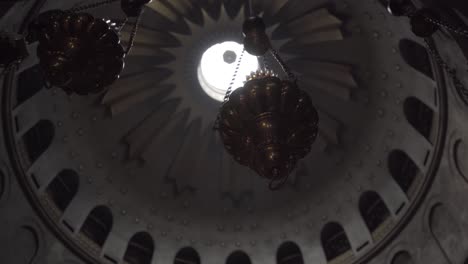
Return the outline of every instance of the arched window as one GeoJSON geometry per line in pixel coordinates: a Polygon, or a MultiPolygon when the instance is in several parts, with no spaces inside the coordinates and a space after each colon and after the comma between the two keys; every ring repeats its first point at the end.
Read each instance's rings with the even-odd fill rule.
{"type": "Polygon", "coordinates": [[[370,232],[374,232],[382,223],[390,217],[390,212],[379,195],[375,192],[369,191],[362,194],[360,198],[359,205],[360,212],[370,232]]]}
{"type": "Polygon", "coordinates": [[[342,226],[337,223],[332,222],[325,225],[322,230],[321,235],[321,240],[322,246],[324,250],[327,261],[330,261],[341,255],[352,249],[349,241],[342,226]]]}
{"type": "Polygon", "coordinates": [[[109,208],[102,206],[98,206],[91,211],[81,228],[81,233],[86,237],[98,245],[102,247],[108,236],[112,228],[113,220],[112,214],[109,208]]]}
{"type": "Polygon", "coordinates": [[[433,122],[434,111],[418,99],[414,97],[410,97],[405,100],[404,105],[404,111],[407,121],[423,136],[429,141],[431,141],[430,139],[433,122]]]}
{"type": "Polygon", "coordinates": [[[412,40],[406,39],[401,39],[399,45],[400,53],[405,62],[413,68],[418,71],[432,79],[434,79],[430,58],[428,53],[425,47],[416,42],[412,40]]]}
{"type": "Polygon", "coordinates": [[[414,262],[411,256],[408,252],[404,251],[399,251],[401,252],[396,253],[392,260],[391,264],[414,264],[414,262]]]}
{"type": "Polygon", "coordinates": [[[251,264],[251,261],[248,255],[242,251],[236,251],[232,253],[231,253],[227,259],[226,262],[226,264],[251,264]]]}
{"type": "Polygon", "coordinates": [[[75,171],[67,169],[60,172],[47,187],[46,192],[50,198],[55,204],[57,208],[61,211],[65,211],[68,206],[76,194],[78,190],[79,186],[79,176],[75,171]]]}
{"type": "Polygon", "coordinates": [[[28,153],[29,159],[31,163],[35,162],[50,146],[54,137],[55,130],[54,126],[51,121],[45,120],[41,120],[37,123],[23,135],[24,144],[28,153]]]}
{"type": "Polygon", "coordinates": [[[277,264],[304,264],[302,253],[298,245],[293,242],[285,242],[278,248],[277,255],[277,264]]]}
{"type": "Polygon", "coordinates": [[[175,257],[174,264],[200,264],[201,262],[200,257],[196,250],[190,247],[186,247],[179,250],[175,257]]]}
{"type": "Polygon", "coordinates": [[[39,65],[37,65],[25,70],[19,74],[18,79],[18,86],[16,90],[17,106],[33,96],[43,88],[45,83],[44,76],[39,65]]]}
{"type": "Polygon", "coordinates": [[[394,150],[389,154],[388,161],[388,165],[389,171],[393,178],[398,184],[405,193],[408,193],[409,190],[416,177],[419,172],[418,168],[412,160],[408,157],[406,153],[400,150],[394,150]]]}
{"type": "Polygon", "coordinates": [[[154,244],[152,236],[145,232],[141,232],[134,235],[130,240],[128,246],[124,255],[124,261],[130,264],[150,264],[153,256],[154,250],[154,244]]]}

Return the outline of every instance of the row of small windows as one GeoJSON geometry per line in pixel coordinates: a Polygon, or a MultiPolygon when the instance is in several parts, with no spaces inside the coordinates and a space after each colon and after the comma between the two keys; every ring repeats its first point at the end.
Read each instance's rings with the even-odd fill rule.
{"type": "MultiPolygon", "coordinates": [[[[63,212],[70,203],[76,194],[79,188],[79,175],[73,170],[66,169],[61,171],[53,180],[49,185],[46,190],[50,198],[55,204],[58,209],[63,212]]],[[[419,172],[418,168],[410,158],[402,151],[398,150],[395,150],[390,153],[388,160],[388,165],[390,173],[403,191],[407,192],[419,172]]],[[[364,219],[369,222],[368,223],[369,228],[372,232],[375,228],[375,224],[371,223],[369,219],[371,219],[371,211],[383,208],[383,202],[377,193],[373,192],[367,192],[362,195],[359,207],[364,219]]],[[[381,217],[386,217],[389,213],[385,211],[380,212],[381,217]]]]}
{"type": "MultiPolygon", "coordinates": [[[[79,177],[77,173],[72,170],[63,170],[55,177],[46,190],[50,198],[55,204],[58,209],[63,212],[67,207],[77,193],[79,186],[79,177]]],[[[362,194],[359,203],[359,210],[366,225],[372,234],[392,215],[377,192],[369,191],[362,194]]],[[[85,221],[80,232],[97,245],[102,246],[111,230],[113,221],[111,212],[106,206],[100,206],[93,209],[85,221]]],[[[352,249],[349,241],[342,226],[337,223],[329,223],[323,227],[321,234],[321,240],[327,260],[331,260],[346,253],[352,249]]],[[[417,167],[405,153],[396,149],[389,155],[389,168],[396,181],[406,193],[418,172],[417,167]]],[[[146,263],[151,259],[154,248],[151,237],[148,235],[141,234],[135,236],[129,244],[129,248],[126,255],[128,263],[146,263]]],[[[278,263],[288,263],[291,258],[295,263],[301,263],[302,256],[298,247],[291,242],[278,250],[278,263]]],[[[199,258],[195,251],[187,249],[180,252],[180,257],[176,258],[176,264],[183,264],[186,259],[190,259],[194,263],[199,263],[199,258]]],[[[233,255],[234,259],[241,258],[245,258],[239,255],[233,255]]]]}
{"type": "MultiPolygon", "coordinates": [[[[369,191],[362,194],[359,201],[359,211],[367,227],[371,233],[376,232],[379,227],[388,219],[390,219],[391,213],[379,195],[373,191],[369,191]]],[[[338,257],[351,252],[351,245],[343,228],[340,224],[332,222],[326,225],[322,230],[321,235],[321,240],[327,261],[330,261],[338,257]]]]}
{"type": "MultiPolygon", "coordinates": [[[[110,210],[104,206],[98,206],[92,210],[81,228],[80,232],[99,247],[103,246],[112,228],[112,215],[110,210]]],[[[131,237],[125,252],[123,259],[127,264],[150,264],[152,260],[155,249],[154,242],[150,234],[143,232],[139,232],[131,237]]],[[[176,255],[174,260],[174,264],[200,264],[200,258],[197,252],[192,248],[188,247],[180,250],[176,255]]]]}
{"type": "MultiPolygon", "coordinates": [[[[63,170],[55,177],[46,190],[50,198],[60,211],[64,211],[77,193],[79,186],[79,175],[72,170],[63,170]]],[[[104,206],[99,206],[92,210],[81,228],[81,233],[101,248],[112,228],[113,218],[110,209],[104,206]]],[[[366,225],[372,234],[392,215],[377,192],[369,191],[362,194],[359,203],[359,210],[366,225]]],[[[329,261],[350,251],[351,245],[342,226],[337,223],[327,223],[321,231],[321,240],[326,258],[329,261]]],[[[417,167],[403,151],[395,150],[389,154],[389,169],[395,180],[406,193],[418,173],[417,167]]],[[[150,235],[146,233],[139,233],[131,239],[124,259],[131,264],[138,264],[149,263],[153,255],[154,245],[150,235]]],[[[287,242],[278,249],[277,262],[283,264],[292,263],[303,263],[301,251],[293,242],[287,242]]],[[[175,264],[200,263],[200,258],[192,248],[181,249],[175,260],[175,264]]],[[[228,263],[247,263],[248,256],[238,252],[230,257],[228,263]]]]}
{"type": "MultiPolygon", "coordinates": [[[[54,179],[45,190],[58,209],[63,212],[67,207],[77,193],[79,186],[79,177],[77,173],[72,170],[63,170],[54,179]]],[[[100,247],[104,244],[111,230],[113,222],[111,210],[104,206],[99,206],[92,210],[85,221],[81,229],[81,233],[100,247]]],[[[359,210],[366,225],[371,233],[375,232],[391,215],[389,210],[377,192],[369,191],[362,194],[359,203],[359,210]]],[[[323,228],[321,234],[321,240],[325,255],[329,261],[350,251],[351,245],[342,226],[337,223],[328,223],[323,228]]],[[[403,151],[395,150],[389,155],[389,168],[396,181],[406,193],[418,172],[416,166],[403,151]]],[[[142,233],[134,236],[131,240],[124,259],[131,264],[147,263],[151,260],[154,247],[151,237],[146,233],[142,233]]],[[[278,263],[284,264],[291,263],[301,263],[302,256],[298,247],[294,243],[290,242],[281,247],[278,251],[278,263]]],[[[199,263],[199,258],[195,251],[188,248],[181,251],[175,262],[177,264],[186,264],[188,258],[193,263],[199,263]]],[[[243,255],[236,254],[231,257],[234,259],[245,259],[243,255]]]]}
{"type": "MultiPolygon", "coordinates": [[[[79,188],[79,175],[73,170],[66,169],[60,172],[47,187],[46,191],[50,198],[55,204],[58,209],[63,212],[68,206],[76,194],[79,188]]],[[[389,171],[393,178],[404,192],[407,194],[419,172],[418,168],[408,155],[404,152],[400,150],[394,150],[389,154],[388,161],[388,165],[389,171]]],[[[360,207],[361,212],[365,212],[364,208],[381,208],[382,202],[377,193],[370,192],[362,195],[360,207]]],[[[371,231],[375,228],[373,224],[368,224],[369,228],[371,231]]],[[[368,213],[363,213],[364,219],[371,219],[367,217],[368,213]]],[[[385,215],[383,211],[380,215],[385,215]]]]}
{"type": "MultiPolygon", "coordinates": [[[[91,211],[82,226],[79,232],[99,247],[103,246],[112,228],[113,222],[113,218],[110,209],[104,206],[98,206],[91,211]]],[[[373,232],[390,217],[390,212],[380,197],[376,192],[371,191],[363,193],[359,202],[359,209],[364,220],[370,231],[373,232]]],[[[351,245],[342,226],[334,221],[325,225],[321,233],[321,240],[326,258],[329,261],[350,251],[351,245]]],[[[154,244],[150,235],[146,233],[138,233],[131,238],[126,251],[124,259],[127,263],[134,264],[139,264],[150,263],[154,252],[154,244]]],[[[302,254],[298,246],[292,242],[286,242],[278,249],[277,256],[277,264],[287,264],[291,263],[302,264],[303,262],[302,254]]],[[[53,200],[60,201],[69,201],[67,195],[76,191],[68,185],[67,181],[77,176],[69,171],[65,171],[52,182],[50,186],[60,191],[53,195],[53,200]]],[[[176,264],[195,264],[200,263],[200,258],[195,250],[188,248],[184,248],[177,255],[174,262],[176,264]]],[[[248,263],[248,256],[239,251],[229,257],[226,264],[231,264],[248,263]]],[[[66,207],[65,203],[59,202],[57,206],[61,209],[66,207]]],[[[74,178],[71,182],[76,182],[74,178]]]]}
{"type": "MultiPolygon", "coordinates": [[[[429,141],[431,141],[430,137],[433,125],[434,117],[434,111],[424,103],[415,97],[410,97],[405,100],[403,108],[406,119],[417,131],[429,141]]],[[[414,69],[432,79],[434,79],[434,73],[429,54],[426,48],[420,44],[412,40],[406,39],[402,39],[399,43],[400,54],[405,62],[414,69]]]]}

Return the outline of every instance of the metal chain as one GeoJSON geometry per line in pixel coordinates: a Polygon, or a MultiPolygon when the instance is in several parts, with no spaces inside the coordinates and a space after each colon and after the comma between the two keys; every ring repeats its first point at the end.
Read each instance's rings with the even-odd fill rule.
{"type": "Polygon", "coordinates": [[[117,31],[119,33],[121,33],[122,29],[124,28],[128,21],[128,17],[127,17],[122,21],[121,21],[117,31]]]}
{"type": "Polygon", "coordinates": [[[229,100],[229,96],[230,96],[232,92],[232,88],[236,79],[245,51],[245,49],[244,48],[237,62],[237,64],[232,78],[228,88],[226,91],[223,101],[218,112],[218,114],[214,124],[213,129],[215,130],[219,129],[219,126],[221,110],[225,103],[229,100]]]}
{"type": "Polygon", "coordinates": [[[119,0],[104,0],[102,1],[93,3],[85,5],[72,8],[67,11],[71,12],[76,13],[92,9],[109,4],[113,3],[114,2],[121,1],[119,0]]]}
{"type": "Polygon", "coordinates": [[[134,25],[130,34],[129,42],[125,53],[128,54],[132,48],[134,44],[134,42],[138,29],[141,19],[143,11],[143,9],[141,9],[137,17],[134,25]]]}
{"type": "Polygon", "coordinates": [[[242,61],[245,51],[245,49],[242,50],[240,57],[236,66],[235,71],[232,78],[228,88],[227,90],[223,101],[224,103],[228,101],[230,96],[232,92],[232,86],[233,86],[242,61]]]}
{"type": "Polygon", "coordinates": [[[253,1],[251,0],[247,0],[247,3],[249,12],[249,16],[252,17],[256,14],[254,14],[253,5],[253,1]]]}
{"type": "Polygon", "coordinates": [[[468,90],[463,84],[458,77],[455,69],[449,66],[438,53],[431,45],[427,39],[423,39],[429,52],[440,66],[445,70],[452,79],[455,87],[459,95],[464,102],[464,103],[468,105],[468,90]]]}
{"type": "Polygon", "coordinates": [[[468,37],[468,30],[460,28],[456,28],[446,23],[439,20],[434,19],[430,17],[425,16],[424,19],[428,22],[433,24],[459,35],[463,36],[468,37]]]}
{"type": "Polygon", "coordinates": [[[274,59],[276,60],[288,77],[291,82],[297,82],[297,77],[293,74],[289,68],[284,62],[279,55],[277,51],[273,48],[272,48],[269,50],[274,59]]]}
{"type": "Polygon", "coordinates": [[[264,71],[268,71],[270,68],[268,61],[266,56],[262,56],[263,62],[264,71]]]}

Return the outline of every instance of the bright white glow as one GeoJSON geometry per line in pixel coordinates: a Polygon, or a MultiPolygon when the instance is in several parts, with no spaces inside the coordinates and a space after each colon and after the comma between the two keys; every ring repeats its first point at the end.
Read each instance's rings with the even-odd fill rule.
{"type": "MultiPolygon", "coordinates": [[[[240,56],[242,55],[243,45],[236,42],[229,41],[214,45],[205,51],[199,64],[197,73],[200,84],[202,88],[209,96],[218,101],[222,101],[231,81],[240,56]],[[233,51],[236,55],[236,61],[232,63],[228,63],[224,61],[224,53],[227,51],[233,51]]],[[[234,90],[242,86],[247,76],[253,71],[258,70],[259,66],[257,57],[245,52],[234,84],[231,89],[234,90]]]]}

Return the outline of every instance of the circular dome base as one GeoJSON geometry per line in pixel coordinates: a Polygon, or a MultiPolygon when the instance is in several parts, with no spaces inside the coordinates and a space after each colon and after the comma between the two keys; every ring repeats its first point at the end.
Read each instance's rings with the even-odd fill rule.
{"type": "MultiPolygon", "coordinates": [[[[293,4],[268,20],[267,32],[272,38],[272,44],[299,78],[298,85],[309,93],[320,115],[319,135],[310,155],[303,160],[283,189],[273,194],[262,179],[246,168],[236,164],[225,150],[211,124],[235,69],[222,70],[209,63],[203,66],[203,53],[227,41],[237,40],[238,49],[229,47],[239,59],[242,48],[239,30],[245,17],[242,9],[236,17],[229,17],[223,7],[219,15],[203,12],[203,23],[187,22],[186,34],[171,32],[180,24],[162,23],[158,29],[149,29],[157,16],[144,17],[135,46],[126,59],[126,68],[120,79],[102,96],[80,97],[67,95],[56,89],[43,89],[39,66],[19,70],[15,84],[8,87],[5,105],[11,150],[17,163],[19,177],[45,218],[77,252],[92,263],[108,263],[102,256],[106,254],[121,262],[121,252],[107,252],[102,243],[129,245],[134,234],[143,230],[157,242],[153,263],[171,263],[167,256],[174,256],[182,246],[192,245],[201,251],[202,258],[220,264],[233,250],[243,250],[256,259],[270,259],[277,248],[285,241],[292,241],[316,258],[311,262],[325,263],[327,259],[340,258],[343,263],[355,263],[383,248],[412,214],[423,196],[432,174],[432,164],[437,164],[442,140],[445,100],[443,83],[433,76],[414,70],[412,65],[430,65],[431,60],[408,64],[403,58],[405,45],[395,48],[397,40],[414,38],[401,22],[378,15],[386,9],[373,3],[355,2],[348,9],[332,1],[337,10],[360,23],[359,28],[342,21],[324,8],[317,9],[312,0],[298,6],[293,4]],[[93,229],[93,218],[103,223],[107,236],[97,239],[102,229],[93,229]],[[374,32],[375,25],[393,29],[391,33],[374,32]],[[199,88],[200,77],[215,87],[199,88]],[[219,88],[217,100],[205,94],[219,88]],[[218,76],[209,77],[212,72],[225,75],[218,85],[218,76]],[[336,244],[345,245],[337,251],[330,252],[336,244]],[[343,29],[352,30],[353,34],[343,34],[343,29]],[[317,25],[312,28],[293,25],[317,25]],[[353,255],[361,247],[360,255],[353,255]],[[363,12],[369,12],[370,20],[363,12]],[[168,254],[157,254],[163,250],[168,254]]],[[[227,49],[220,49],[215,58],[221,64],[236,67],[237,63],[227,64],[222,57],[227,49]]],[[[252,70],[244,57],[240,69],[252,70]]],[[[237,79],[242,83],[245,73],[239,73],[237,79]]],[[[186,12],[187,20],[195,12],[186,12]]]]}

